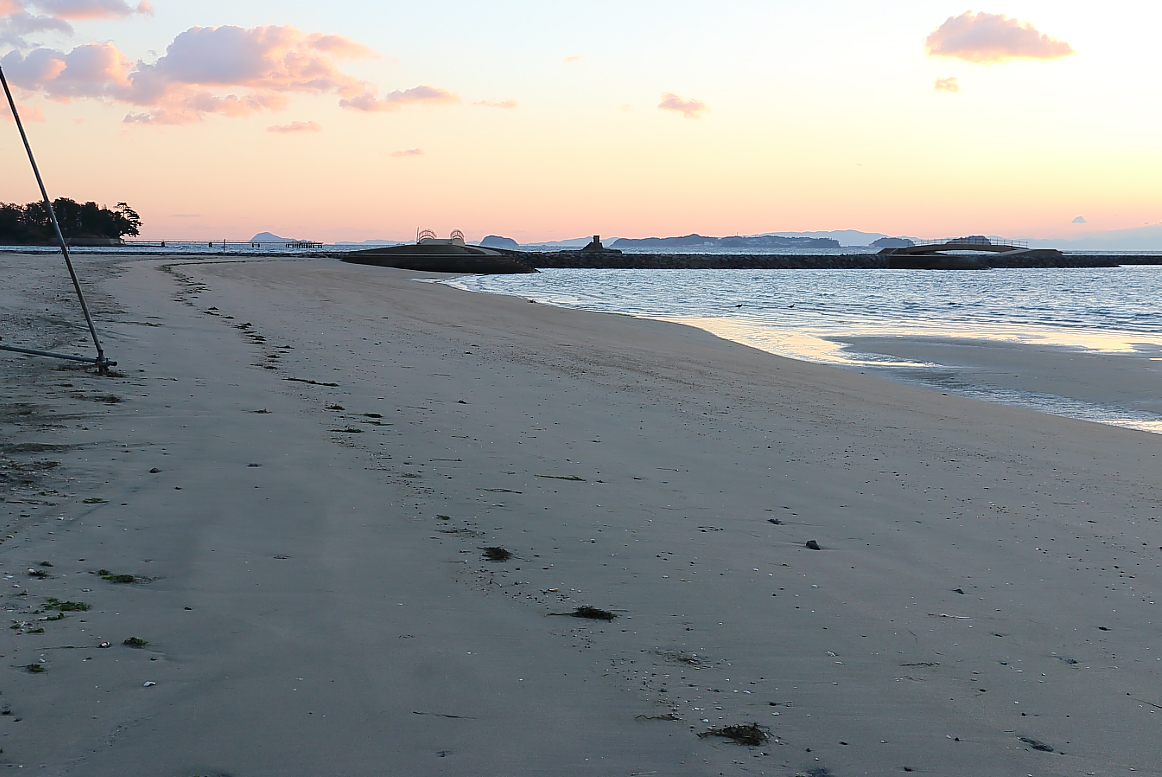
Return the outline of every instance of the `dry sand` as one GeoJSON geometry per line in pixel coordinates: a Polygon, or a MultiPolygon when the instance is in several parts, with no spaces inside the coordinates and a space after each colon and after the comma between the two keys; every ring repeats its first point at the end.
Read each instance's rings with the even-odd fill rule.
{"type": "MultiPolygon", "coordinates": [[[[102,378],[40,358],[2,357],[2,428],[4,606],[16,627],[0,637],[0,763],[55,775],[649,775],[794,774],[1083,775],[1162,774],[1162,596],[1161,437],[951,397],[837,369],[789,361],[677,325],[560,309],[415,282],[416,273],[314,260],[203,262],[83,259],[118,377],[102,378]],[[751,748],[697,733],[751,721],[769,729],[771,741],[751,748]],[[561,616],[583,604],[616,612],[612,623],[561,616]],[[92,604],[49,621],[48,598],[92,604]],[[491,545],[514,553],[506,563],[483,559],[491,545]],[[132,584],[100,579],[99,569],[137,577],[132,584]]],[[[68,293],[44,258],[4,256],[4,342],[83,345],[83,332],[52,318],[68,293]]]]}

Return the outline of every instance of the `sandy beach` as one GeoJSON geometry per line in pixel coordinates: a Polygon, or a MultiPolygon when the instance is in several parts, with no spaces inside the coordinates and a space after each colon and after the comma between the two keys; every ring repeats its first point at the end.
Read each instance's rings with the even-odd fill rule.
{"type": "MultiPolygon", "coordinates": [[[[0,636],[0,764],[48,775],[734,775],[1162,775],[1162,606],[1162,436],[990,404],[764,353],[683,325],[557,308],[415,281],[422,274],[318,259],[197,260],[84,256],[80,263],[116,374],[108,378],[46,359],[0,356],[3,605],[13,626],[0,636]],[[770,736],[754,747],[703,734],[752,723],[770,736]],[[570,617],[582,605],[611,612],[613,621],[570,617]],[[488,561],[485,548],[507,549],[508,560],[488,561]]],[[[84,348],[56,258],[8,255],[0,290],[4,343],[84,348]]],[[[1098,394],[1090,361],[1056,361],[1042,372],[1066,397],[1098,394]]]]}

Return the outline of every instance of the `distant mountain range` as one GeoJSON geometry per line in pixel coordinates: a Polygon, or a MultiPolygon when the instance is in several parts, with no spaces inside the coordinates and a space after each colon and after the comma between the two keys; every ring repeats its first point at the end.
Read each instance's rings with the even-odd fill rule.
{"type": "Polygon", "coordinates": [[[1080,233],[1075,237],[1058,239],[1044,239],[1026,238],[1032,248],[1056,248],[1065,251],[1162,251],[1162,222],[1136,228],[1098,232],[1080,233]]]}
{"type": "MultiPolygon", "coordinates": [[[[611,248],[750,247],[823,248],[836,248],[845,246],[862,247],[871,245],[879,239],[891,237],[882,233],[868,233],[855,230],[837,230],[833,231],[766,233],[759,235],[716,237],[693,234],[675,237],[627,238],[611,237],[603,238],[603,244],[611,248]],[[824,243],[784,242],[797,238],[828,241],[824,243]]],[[[556,241],[543,241],[521,244],[526,247],[550,247],[564,249],[581,248],[589,244],[592,236],[556,241]]],[[[919,238],[910,238],[917,243],[919,238]]],[[[488,236],[495,240],[499,236],[488,236]]]]}

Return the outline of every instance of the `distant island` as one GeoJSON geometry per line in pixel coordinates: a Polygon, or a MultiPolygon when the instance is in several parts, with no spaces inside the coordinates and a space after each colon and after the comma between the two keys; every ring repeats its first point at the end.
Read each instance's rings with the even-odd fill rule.
{"type": "Polygon", "coordinates": [[[877,248],[907,248],[912,247],[916,244],[911,240],[906,238],[887,237],[874,240],[869,246],[877,248]]]}
{"type": "Polygon", "coordinates": [[[841,247],[839,241],[831,238],[792,237],[777,235],[714,237],[691,234],[680,237],[621,238],[613,242],[610,247],[615,249],[674,248],[776,248],[811,249],[837,249],[841,247]]]}
{"type": "MultiPolygon", "coordinates": [[[[142,222],[137,212],[124,202],[119,202],[112,209],[93,202],[79,203],[68,198],[59,198],[52,203],[63,236],[73,245],[118,245],[123,237],[139,235],[142,222]]],[[[49,245],[57,242],[49,212],[42,200],[26,204],[0,203],[0,243],[8,245],[49,245]]]]}
{"type": "Polygon", "coordinates": [[[276,235],[268,231],[264,231],[255,235],[249,242],[254,243],[294,243],[301,242],[296,238],[288,238],[276,235]]]}
{"type": "Polygon", "coordinates": [[[489,235],[482,239],[479,245],[486,248],[497,248],[515,250],[519,248],[517,241],[511,238],[495,235],[489,235]]]}

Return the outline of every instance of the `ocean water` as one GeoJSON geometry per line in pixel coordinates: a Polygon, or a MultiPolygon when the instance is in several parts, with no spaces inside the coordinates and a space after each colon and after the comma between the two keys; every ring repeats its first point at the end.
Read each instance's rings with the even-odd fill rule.
{"type": "Polygon", "coordinates": [[[905,360],[852,347],[857,338],[892,337],[969,341],[1119,355],[1146,370],[1156,369],[1162,360],[1162,267],[1129,266],[1110,268],[1001,269],[958,272],[879,270],[598,270],[552,269],[529,275],[465,276],[445,282],[463,290],[520,296],[553,305],[647,317],[694,325],[724,338],[787,357],[867,371],[953,393],[1067,416],[1162,433],[1162,416],[1127,404],[1093,404],[1037,390],[1015,390],[980,384],[950,365],[905,360]]]}

